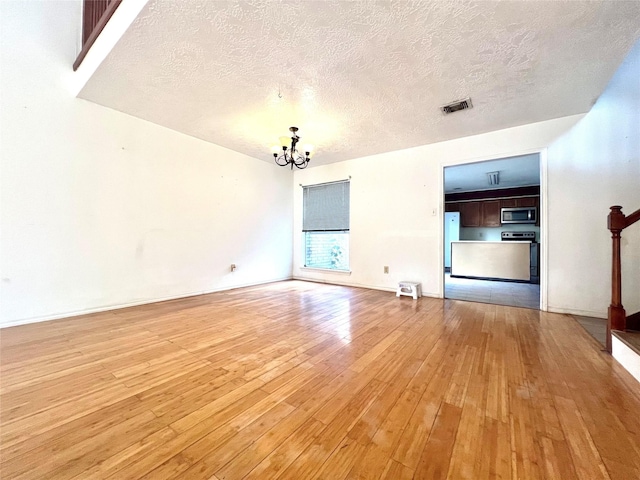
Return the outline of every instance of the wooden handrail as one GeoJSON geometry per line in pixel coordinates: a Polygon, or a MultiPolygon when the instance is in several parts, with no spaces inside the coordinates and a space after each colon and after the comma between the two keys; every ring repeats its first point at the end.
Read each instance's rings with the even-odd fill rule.
{"type": "Polygon", "coordinates": [[[89,50],[115,11],[123,0],[84,0],[83,5],[83,46],[80,53],[75,61],[73,65],[73,70],[76,71],[86,56],[89,50]]]}
{"type": "Polygon", "coordinates": [[[625,228],[640,220],[640,209],[625,217],[625,228]]]}
{"type": "Polygon", "coordinates": [[[622,213],[622,206],[611,206],[608,218],[608,228],[611,232],[612,236],[612,297],[608,312],[606,348],[610,354],[612,350],[611,330],[626,330],[626,313],[622,304],[621,294],[622,290],[621,285],[621,259],[620,248],[621,232],[626,228],[640,219],[640,209],[627,216],[622,213]]]}

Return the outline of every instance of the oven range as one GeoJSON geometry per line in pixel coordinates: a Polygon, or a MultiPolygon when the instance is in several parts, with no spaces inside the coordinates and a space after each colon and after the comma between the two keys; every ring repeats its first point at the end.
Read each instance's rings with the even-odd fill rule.
{"type": "Polygon", "coordinates": [[[530,241],[530,282],[533,283],[538,284],[540,279],[539,268],[539,257],[540,259],[539,245],[536,241],[536,231],[503,231],[501,234],[501,241],[530,241]]]}

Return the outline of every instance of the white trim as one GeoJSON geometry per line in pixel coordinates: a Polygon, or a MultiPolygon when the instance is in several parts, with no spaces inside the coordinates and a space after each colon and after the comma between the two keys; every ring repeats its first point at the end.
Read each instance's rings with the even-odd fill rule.
{"type": "Polygon", "coordinates": [[[384,287],[368,285],[361,284],[355,283],[337,282],[333,280],[328,280],[294,276],[292,280],[304,281],[314,283],[318,283],[350,287],[359,288],[363,288],[375,290],[394,292],[395,294],[396,288],[384,287]]]}
{"type": "Polygon", "coordinates": [[[441,162],[439,172],[439,185],[438,220],[438,230],[439,234],[438,251],[439,256],[438,263],[438,268],[440,273],[438,276],[438,293],[437,291],[438,298],[445,298],[445,275],[446,275],[444,263],[444,233],[445,211],[444,173],[446,166],[441,162]]]}
{"type": "Polygon", "coordinates": [[[0,329],[22,325],[49,321],[115,310],[136,306],[144,305],[185,298],[232,290],[239,288],[248,287],[289,280],[294,278],[290,276],[267,280],[259,282],[241,284],[203,291],[199,291],[170,296],[112,305],[93,308],[37,317],[30,318],[11,321],[0,325],[0,329]]]}
{"type": "Polygon", "coordinates": [[[612,356],[617,361],[640,383],[640,355],[633,350],[621,340],[614,335],[612,335],[612,356]]]}
{"type": "MultiPolygon", "coordinates": [[[[364,288],[374,290],[382,291],[391,292],[395,294],[397,290],[397,286],[391,287],[385,287],[374,285],[355,283],[338,282],[330,280],[317,279],[297,276],[293,276],[293,280],[304,281],[315,283],[319,283],[326,284],[342,286],[358,288],[364,288]]],[[[443,297],[437,294],[439,293],[427,292],[422,291],[422,297],[427,297],[437,299],[443,299],[443,297]]]]}
{"type": "Polygon", "coordinates": [[[540,258],[538,267],[539,269],[538,274],[540,281],[540,310],[544,311],[548,311],[548,274],[549,270],[548,261],[548,211],[548,161],[547,148],[542,148],[539,153],[540,181],[539,211],[540,225],[540,246],[543,247],[539,250],[540,258]]]}
{"type": "Polygon", "coordinates": [[[303,266],[299,268],[302,270],[316,271],[324,273],[334,273],[346,275],[349,275],[353,272],[350,270],[330,269],[317,267],[311,267],[303,266]]]}
{"type": "Polygon", "coordinates": [[[597,311],[583,310],[567,308],[548,307],[548,312],[572,315],[576,315],[592,317],[601,319],[606,318],[606,313],[604,314],[601,312],[597,311]]]}

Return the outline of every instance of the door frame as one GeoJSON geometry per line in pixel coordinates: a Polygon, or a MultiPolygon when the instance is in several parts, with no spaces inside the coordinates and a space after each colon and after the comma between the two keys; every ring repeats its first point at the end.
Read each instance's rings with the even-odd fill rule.
{"type": "Polygon", "coordinates": [[[439,292],[441,298],[445,298],[444,245],[444,222],[445,218],[444,191],[444,174],[445,168],[449,167],[472,164],[538,153],[539,157],[540,181],[540,200],[539,213],[541,218],[540,225],[540,237],[539,242],[541,251],[539,264],[540,286],[540,301],[539,308],[542,312],[548,310],[548,208],[548,166],[547,147],[535,149],[523,150],[501,154],[494,154],[489,156],[472,158],[451,162],[441,162],[439,170],[439,210],[440,214],[439,223],[439,266],[440,270],[439,281],[439,292]]]}

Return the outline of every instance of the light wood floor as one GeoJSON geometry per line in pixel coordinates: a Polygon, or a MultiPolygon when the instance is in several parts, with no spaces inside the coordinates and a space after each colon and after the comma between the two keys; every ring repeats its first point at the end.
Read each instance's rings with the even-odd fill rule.
{"type": "Polygon", "coordinates": [[[98,314],[1,330],[1,454],[2,478],[57,479],[173,479],[307,479],[380,478],[395,479],[640,479],[640,385],[609,356],[571,317],[512,307],[423,298],[417,301],[385,292],[300,282],[285,282],[98,314]]]}

